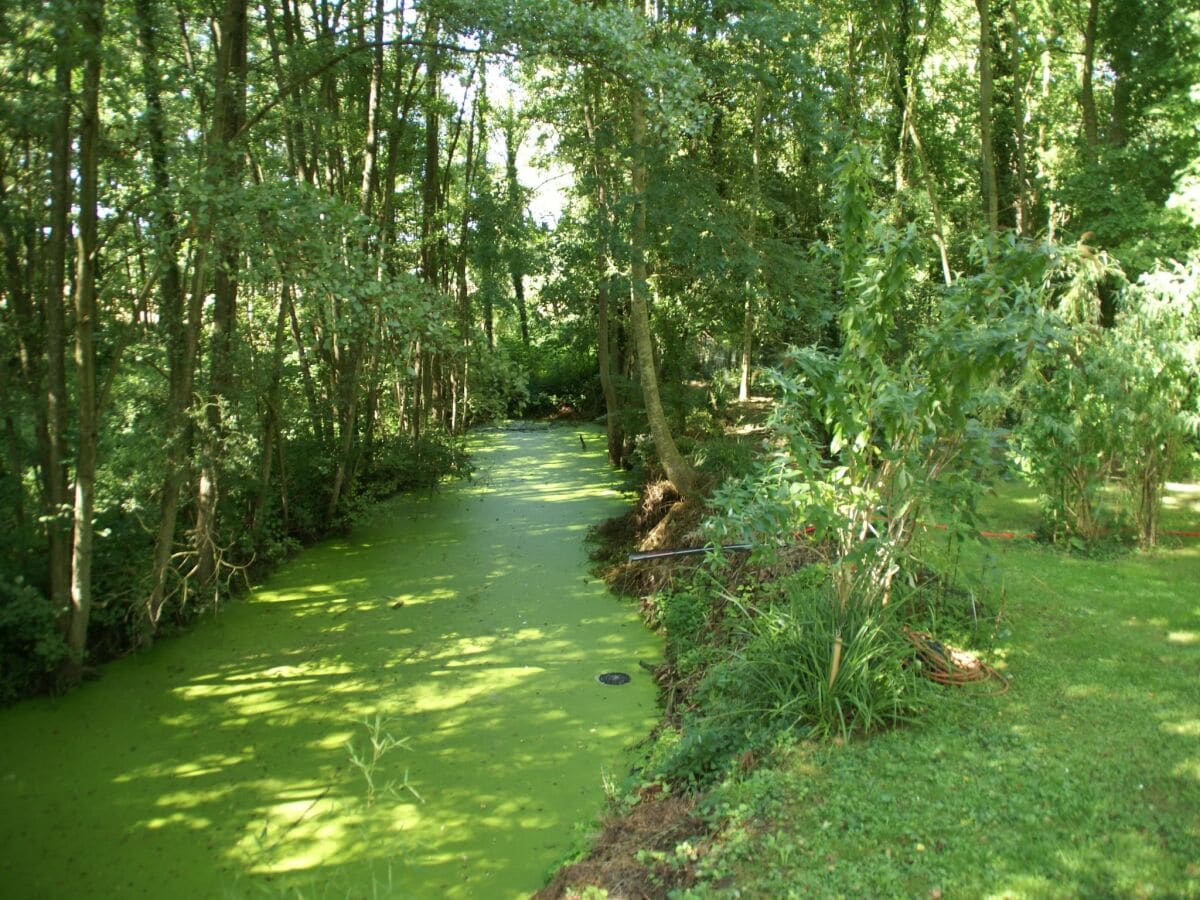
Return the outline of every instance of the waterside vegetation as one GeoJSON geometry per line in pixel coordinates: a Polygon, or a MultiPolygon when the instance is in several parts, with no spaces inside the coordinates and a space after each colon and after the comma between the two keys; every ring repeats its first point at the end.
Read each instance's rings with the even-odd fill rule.
{"type": "Polygon", "coordinates": [[[209,613],[304,544],[347,530],[380,497],[470,474],[467,429],[520,414],[602,422],[606,459],[645,487],[632,517],[606,527],[608,573],[665,636],[664,717],[628,786],[612,790],[635,832],[671,836],[608,882],[595,854],[557,876],[550,889],[733,892],[1195,894],[1197,725],[1186,687],[1196,681],[1195,539],[1200,410],[1200,8],[1195,0],[830,0],[635,0],[348,0],[312,2],[76,0],[0,10],[0,614],[0,701],[71,689],[105,660],[143,649],[209,613]],[[681,565],[620,563],[622,550],[750,544],[681,565]]]}

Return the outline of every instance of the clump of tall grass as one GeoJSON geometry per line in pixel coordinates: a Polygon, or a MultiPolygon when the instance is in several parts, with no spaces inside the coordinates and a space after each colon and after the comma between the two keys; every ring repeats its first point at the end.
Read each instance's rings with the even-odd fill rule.
{"type": "Polygon", "coordinates": [[[708,667],[672,740],[659,739],[656,769],[665,778],[695,785],[708,783],[763,750],[799,739],[845,738],[917,719],[929,698],[929,688],[913,661],[912,647],[904,636],[899,606],[851,600],[843,605],[826,567],[817,565],[781,578],[768,589],[745,593],[741,598],[725,593],[727,640],[710,653],[720,658],[708,667]]]}
{"type": "Polygon", "coordinates": [[[712,699],[756,725],[778,731],[801,729],[813,737],[841,736],[913,720],[921,708],[923,687],[911,662],[912,651],[890,606],[855,602],[840,603],[825,580],[792,576],[779,583],[782,599],[762,609],[742,606],[740,637],[729,652],[728,661],[712,672],[703,690],[716,694],[712,699]]]}

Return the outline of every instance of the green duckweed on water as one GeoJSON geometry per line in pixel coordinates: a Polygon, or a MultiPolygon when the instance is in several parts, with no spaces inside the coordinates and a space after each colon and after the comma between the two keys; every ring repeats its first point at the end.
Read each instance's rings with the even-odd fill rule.
{"type": "Polygon", "coordinates": [[[0,894],[27,897],[269,896],[297,889],[305,896],[519,896],[535,890],[603,802],[603,781],[655,720],[655,687],[637,661],[658,659],[660,642],[587,571],[584,537],[588,526],[619,511],[623,499],[597,438],[582,451],[576,429],[483,434],[474,444],[476,480],[384,503],[348,537],[306,550],[244,601],[233,603],[189,634],[105,667],[102,679],[59,699],[37,699],[0,712],[0,839],[4,860],[0,894]],[[401,741],[371,765],[371,731],[401,741]],[[609,669],[629,672],[631,684],[603,687],[594,678],[609,669]],[[351,742],[363,766],[354,766],[346,742],[351,742]]]}

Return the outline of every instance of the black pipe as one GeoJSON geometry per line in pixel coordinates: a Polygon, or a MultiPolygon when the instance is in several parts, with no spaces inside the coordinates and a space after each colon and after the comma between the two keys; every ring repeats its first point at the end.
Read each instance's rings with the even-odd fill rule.
{"type": "Polygon", "coordinates": [[[705,554],[716,549],[727,551],[748,551],[754,548],[749,544],[732,544],[724,545],[718,548],[712,545],[696,548],[689,548],[674,550],[660,550],[629,554],[627,560],[631,562],[674,557],[679,556],[698,555],[705,554]]]}

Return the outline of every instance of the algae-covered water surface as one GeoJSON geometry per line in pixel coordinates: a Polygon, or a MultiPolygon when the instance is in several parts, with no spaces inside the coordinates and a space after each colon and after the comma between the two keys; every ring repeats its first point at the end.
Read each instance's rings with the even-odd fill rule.
{"type": "Polygon", "coordinates": [[[233,603],[186,635],[105,667],[102,679],[59,699],[37,699],[0,712],[0,896],[267,896],[298,889],[303,896],[517,896],[533,891],[603,803],[603,779],[620,768],[626,749],[645,734],[655,718],[654,685],[637,663],[660,655],[658,640],[587,572],[584,538],[588,526],[621,509],[622,497],[596,438],[583,450],[576,430],[556,429],[481,434],[473,443],[476,479],[383,503],[350,536],[306,550],[245,600],[233,603]],[[632,683],[615,688],[597,684],[596,675],[613,670],[631,673],[632,683]],[[375,763],[372,739],[384,750],[375,763]]]}

